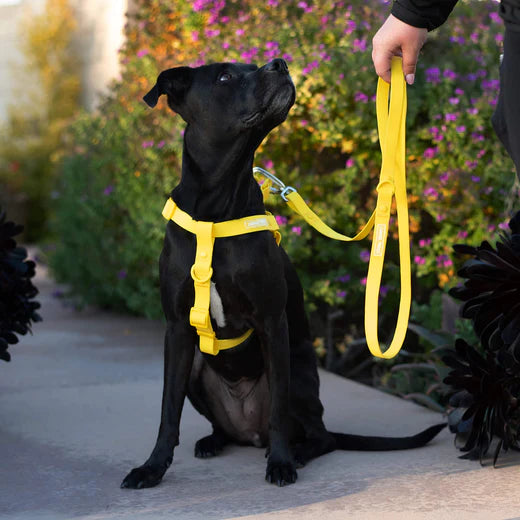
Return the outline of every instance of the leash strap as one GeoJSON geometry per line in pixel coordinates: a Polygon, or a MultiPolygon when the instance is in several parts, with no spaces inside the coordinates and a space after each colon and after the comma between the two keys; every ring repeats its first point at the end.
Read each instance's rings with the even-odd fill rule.
{"type": "Polygon", "coordinates": [[[378,198],[375,213],[374,231],[367,280],[365,299],[365,333],[369,350],[374,356],[389,359],[395,357],[399,352],[406,336],[411,302],[411,279],[410,246],[405,164],[405,133],[407,104],[406,89],[401,58],[394,57],[392,61],[391,76],[391,86],[380,78],[377,85],[376,105],[378,128],[382,157],[380,180],[377,188],[378,198]],[[398,224],[398,233],[400,264],[400,300],[397,322],[393,338],[387,350],[382,353],[378,339],[378,318],[379,296],[392,200],[395,195],[398,224]]]}
{"type": "Polygon", "coordinates": [[[378,129],[382,158],[380,181],[377,187],[378,198],[375,210],[366,224],[356,236],[350,237],[337,232],[324,223],[308,206],[294,188],[285,186],[279,179],[259,168],[254,169],[275,179],[278,188],[271,189],[272,182],[262,189],[264,201],[269,192],[279,192],[290,208],[297,213],[319,232],[332,239],[349,242],[364,239],[374,229],[365,297],[365,333],[369,350],[374,356],[387,359],[394,357],[398,354],[406,336],[411,300],[411,279],[410,250],[405,165],[405,129],[407,104],[405,83],[401,58],[394,57],[392,61],[391,74],[391,86],[380,78],[377,85],[376,106],[378,129]],[[378,339],[378,315],[380,284],[382,275],[392,201],[395,194],[398,222],[400,265],[400,279],[401,291],[398,317],[393,339],[388,349],[382,353],[378,339]]]}
{"type": "Polygon", "coordinates": [[[230,349],[244,342],[252,333],[254,329],[250,329],[238,338],[224,339],[217,339],[212,326],[209,309],[210,305],[211,279],[213,274],[212,261],[215,238],[235,236],[258,231],[272,231],[278,245],[281,239],[276,220],[271,214],[250,216],[240,219],[217,223],[193,220],[190,215],[180,209],[171,198],[165,204],[162,214],[167,220],[172,220],[183,228],[196,235],[197,244],[194,264],[192,265],[190,273],[194,283],[195,297],[194,304],[190,311],[190,324],[196,328],[199,339],[200,350],[204,353],[216,355],[222,350],[230,349]]]}

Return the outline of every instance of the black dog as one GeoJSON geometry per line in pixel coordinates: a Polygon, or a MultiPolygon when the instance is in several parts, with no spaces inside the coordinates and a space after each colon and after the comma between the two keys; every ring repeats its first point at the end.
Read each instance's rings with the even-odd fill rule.
{"type": "MultiPolygon", "coordinates": [[[[190,274],[196,251],[196,236],[171,221],[167,225],[164,247],[160,259],[161,300],[167,320],[162,416],[157,442],[149,459],[141,466],[132,470],[123,481],[122,487],[141,488],[157,485],[172,462],[174,446],[178,445],[179,425],[184,399],[187,394],[195,408],[211,422],[214,432],[195,443],[195,457],[212,457],[230,442],[269,447],[266,480],[281,485],[292,483],[297,479],[296,468],[313,458],[336,449],[381,450],[404,449],[421,446],[431,440],[444,425],[438,425],[410,438],[379,438],[330,433],[323,425],[317,366],[304,307],[303,293],[298,277],[283,248],[278,246],[270,230],[215,240],[213,262],[212,323],[218,338],[236,338],[252,327],[254,333],[241,345],[213,356],[199,352],[197,330],[190,325],[189,316],[194,300],[194,284],[190,274]]],[[[270,131],[285,120],[295,99],[295,89],[284,60],[277,59],[260,68],[245,64],[221,63],[194,68],[182,67],[166,70],[159,75],[156,84],[144,99],[153,108],[161,94],[166,94],[169,107],[186,121],[181,182],[170,195],[176,204],[195,220],[219,222],[265,213],[261,192],[252,174],[254,152],[270,131]]]]}

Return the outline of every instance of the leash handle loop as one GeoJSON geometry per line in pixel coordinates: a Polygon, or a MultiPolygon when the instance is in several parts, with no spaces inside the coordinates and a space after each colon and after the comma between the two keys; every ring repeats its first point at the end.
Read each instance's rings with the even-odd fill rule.
{"type": "Polygon", "coordinates": [[[391,78],[391,85],[379,78],[376,99],[377,122],[382,156],[382,162],[375,221],[375,230],[367,279],[365,298],[365,332],[368,348],[374,356],[387,359],[395,357],[400,350],[406,335],[411,303],[411,275],[409,229],[405,165],[405,134],[407,101],[406,90],[401,58],[394,57],[392,61],[391,78]],[[386,351],[382,353],[378,338],[378,312],[380,287],[386,246],[391,203],[395,195],[398,221],[400,266],[400,299],[397,323],[392,341],[386,351]]]}

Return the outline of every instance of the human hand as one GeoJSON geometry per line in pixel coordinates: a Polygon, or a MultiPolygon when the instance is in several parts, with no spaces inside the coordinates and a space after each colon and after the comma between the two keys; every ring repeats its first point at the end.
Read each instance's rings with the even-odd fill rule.
{"type": "Polygon", "coordinates": [[[391,60],[393,56],[402,56],[403,62],[403,69],[406,81],[410,85],[414,83],[416,66],[419,53],[427,38],[427,28],[417,28],[407,24],[391,14],[390,15],[375,35],[372,41],[373,46],[372,55],[373,62],[376,73],[385,81],[390,83],[391,73],[391,60]]]}

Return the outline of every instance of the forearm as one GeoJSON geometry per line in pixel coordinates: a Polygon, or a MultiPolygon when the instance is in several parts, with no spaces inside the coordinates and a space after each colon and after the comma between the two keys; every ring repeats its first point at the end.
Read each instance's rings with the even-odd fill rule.
{"type": "Polygon", "coordinates": [[[457,0],[395,0],[391,11],[394,16],[400,20],[414,27],[425,28],[430,31],[442,25],[446,20],[457,2],[457,0]]]}

